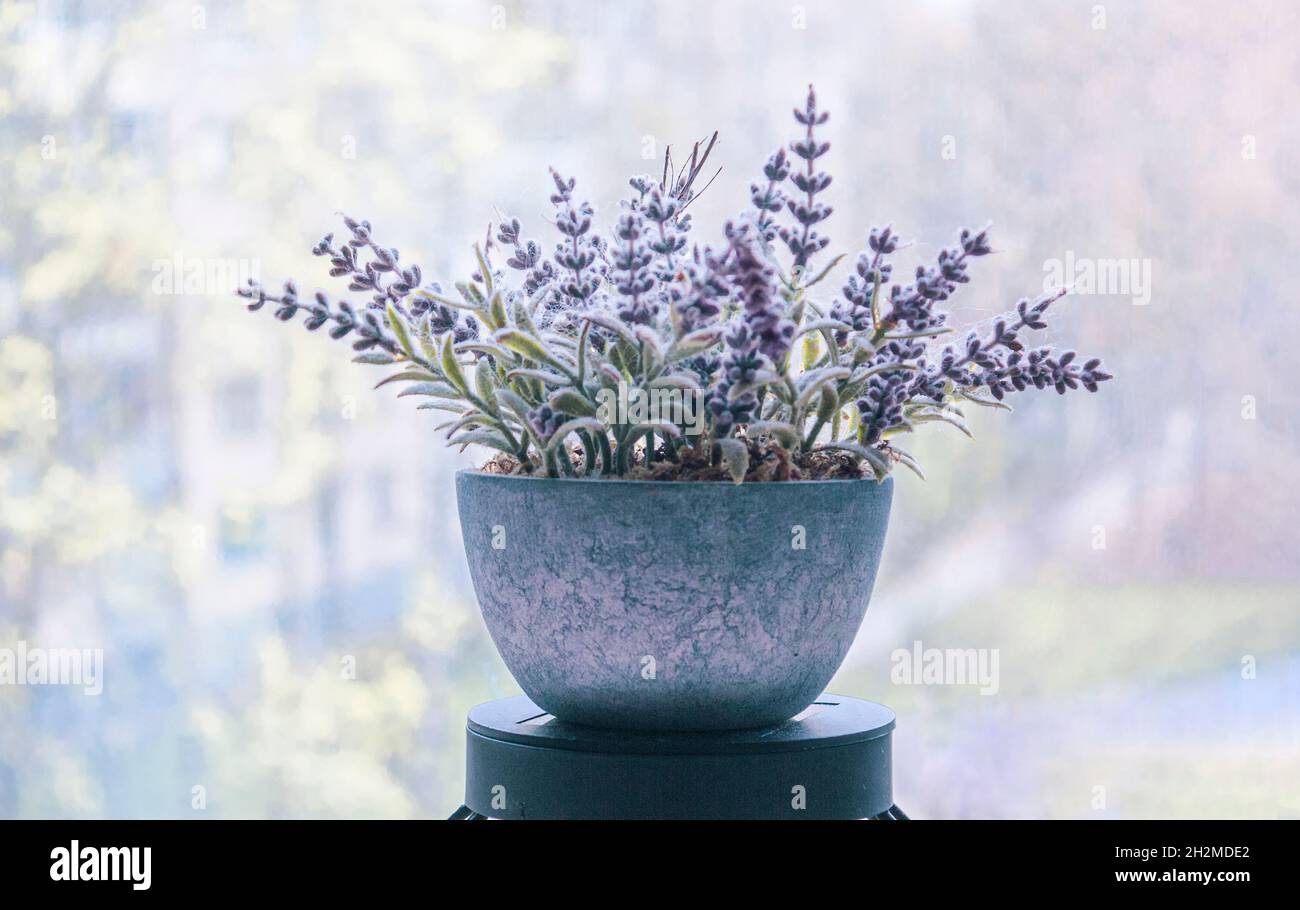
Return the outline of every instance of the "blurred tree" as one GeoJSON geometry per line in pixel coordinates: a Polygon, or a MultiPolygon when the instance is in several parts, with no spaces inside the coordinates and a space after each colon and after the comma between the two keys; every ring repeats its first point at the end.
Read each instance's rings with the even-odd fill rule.
{"type": "MultiPolygon", "coordinates": [[[[187,809],[190,780],[229,743],[191,736],[187,716],[200,696],[258,697],[233,685],[250,664],[276,692],[315,684],[287,671],[286,634],[298,660],[313,664],[331,635],[393,648],[408,601],[400,576],[444,527],[383,488],[396,468],[401,486],[420,485],[421,437],[405,412],[397,432],[390,432],[397,410],[355,393],[365,380],[334,345],[295,332],[269,336],[231,297],[235,278],[268,263],[313,275],[310,227],[337,208],[355,209],[433,245],[443,265],[451,256],[412,199],[455,200],[478,159],[502,141],[504,122],[483,116],[482,99],[542,80],[564,53],[564,42],[525,27],[496,30],[486,11],[459,22],[430,18],[422,3],[396,3],[364,15],[344,4],[96,5],[18,2],[0,8],[0,182],[5,216],[0,224],[0,569],[0,640],[104,647],[109,676],[104,721],[74,726],[89,710],[65,692],[0,691],[6,749],[0,750],[0,814],[172,814],[187,809]],[[339,620],[337,599],[346,591],[387,600],[388,625],[339,620]],[[340,454],[359,424],[406,450],[340,454]],[[59,769],[115,784],[89,802],[58,780],[59,769]],[[95,755],[94,771],[45,767],[53,753],[95,755]],[[254,654],[231,629],[271,631],[277,647],[254,654]]],[[[357,795],[372,811],[413,812],[400,782],[389,781],[387,794],[357,795]]],[[[240,810],[257,815],[278,790],[249,781],[240,810]]],[[[367,703],[385,684],[361,678],[345,691],[367,703]]],[[[303,793],[296,811],[326,811],[333,795],[303,793]]],[[[457,647],[455,638],[425,643],[436,653],[457,647]]],[[[312,750],[290,738],[275,745],[312,750]]]]}

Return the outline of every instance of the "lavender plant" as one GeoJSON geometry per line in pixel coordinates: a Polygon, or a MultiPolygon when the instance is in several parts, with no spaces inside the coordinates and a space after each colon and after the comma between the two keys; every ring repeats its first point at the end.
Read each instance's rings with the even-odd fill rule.
{"type": "Polygon", "coordinates": [[[313,248],[365,303],[334,300],[321,291],[304,301],[291,280],[275,295],[254,282],[239,291],[253,311],[270,303],[281,322],[304,312],[306,328],[351,340],[357,362],[395,369],[376,386],[404,383],[400,396],[424,398],[419,407],[449,414],[437,427],[452,445],[494,448],[510,470],[558,476],[624,476],[777,479],[824,475],[832,467],[883,478],[898,464],[922,472],[897,439],[928,422],[946,423],[969,435],[964,406],[1007,408],[1007,395],[1032,389],[1093,390],[1111,377],[1096,359],[1025,342],[1065,290],[1021,301],[985,333],[970,331],[959,344],[939,340],[954,331],[942,306],[967,281],[970,263],[992,252],[988,230],[965,230],[906,283],[891,281],[899,239],[892,225],[872,229],[834,301],[828,303],[813,294],[846,257],[818,261],[831,242],[818,229],[833,210],[822,200],[832,178],[819,168],[831,145],[819,135],[829,118],[810,87],[804,106],[793,111],[802,134],[769,157],[751,191],[751,208],[725,224],[718,242],[692,241],[689,208],[718,134],[676,169],[668,152],[661,177],[635,176],[606,237],[598,230],[596,209],[578,196],[576,179],[551,171],[558,240],[549,258],[514,218],[504,219],[474,251],[477,270],[447,291],[373,238],[370,222],[344,217],[346,240],[327,235],[313,248]]]}

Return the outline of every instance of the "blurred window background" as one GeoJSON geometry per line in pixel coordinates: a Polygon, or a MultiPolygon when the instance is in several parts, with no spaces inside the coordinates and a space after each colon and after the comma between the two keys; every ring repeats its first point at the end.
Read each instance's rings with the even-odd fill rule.
{"type": "Polygon", "coordinates": [[[71,687],[0,685],[0,817],[440,817],[461,802],[464,712],[475,703],[516,692],[479,619],[459,539],[452,473],[487,456],[445,451],[431,415],[370,386],[380,377],[338,342],[245,310],[231,292],[243,276],[344,293],[309,248],[348,212],[446,286],[471,270],[470,246],[503,213],[550,249],[547,165],[572,175],[608,225],[630,174],[658,171],[663,153],[720,130],[720,177],[692,208],[702,241],[743,208],[767,154],[792,137],[790,112],[813,81],[827,110],[834,249],[856,253],[872,225],[890,224],[915,243],[899,256],[900,276],[967,227],[992,222],[995,249],[953,302],[958,325],[984,323],[1057,277],[1074,285],[1048,332],[1103,357],[1117,379],[1095,396],[1019,396],[1014,414],[973,414],[976,444],[933,428],[913,447],[930,478],[899,477],[885,559],[865,625],[832,690],[884,702],[899,711],[894,780],[899,802],[917,816],[1101,817],[1202,816],[1300,817],[1300,424],[1288,390],[1296,364],[1295,252],[1300,248],[1300,8],[1283,0],[1197,6],[1174,2],[647,2],[324,2],[11,0],[0,5],[0,645],[102,649],[103,694],[71,687]],[[996,685],[929,684],[906,673],[905,655],[954,648],[996,658],[996,685]]]}

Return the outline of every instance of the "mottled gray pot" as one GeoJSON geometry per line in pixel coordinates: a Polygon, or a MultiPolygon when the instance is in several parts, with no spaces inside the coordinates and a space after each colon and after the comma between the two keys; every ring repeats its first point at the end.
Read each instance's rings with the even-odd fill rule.
{"type": "Polygon", "coordinates": [[[557,479],[504,476],[462,471],[457,476],[459,515],[471,574],[486,625],[507,667],[529,698],[562,720],[604,727],[677,730],[747,728],[779,723],[799,713],[821,693],[841,663],[863,620],[876,575],[891,504],[892,481],[825,481],[749,484],[557,479]]]}

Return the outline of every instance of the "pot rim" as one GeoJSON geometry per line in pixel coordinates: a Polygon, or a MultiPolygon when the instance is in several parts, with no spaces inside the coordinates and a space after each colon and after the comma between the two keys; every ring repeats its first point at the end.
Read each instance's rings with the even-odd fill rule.
{"type": "Polygon", "coordinates": [[[731,488],[743,489],[766,488],[798,488],[843,485],[869,484],[883,489],[893,483],[893,477],[889,476],[878,482],[869,477],[855,479],[843,478],[754,482],[738,484],[722,480],[712,481],[690,480],[656,480],[625,478],[606,478],[550,477],[530,475],[500,474],[485,472],[475,468],[461,468],[454,473],[457,478],[463,476],[495,480],[608,486],[666,487],[731,488]]]}

